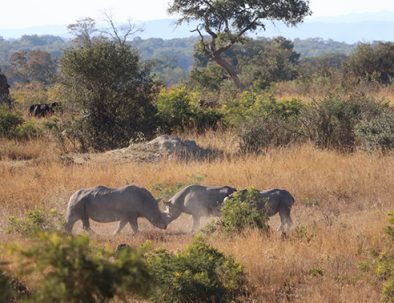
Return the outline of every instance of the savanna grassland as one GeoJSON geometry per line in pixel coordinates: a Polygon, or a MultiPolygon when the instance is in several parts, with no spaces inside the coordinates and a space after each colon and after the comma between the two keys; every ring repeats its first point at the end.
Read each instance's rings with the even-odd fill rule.
{"type": "MultiPolygon", "coordinates": [[[[378,278],[358,270],[359,263],[369,259],[372,251],[380,248],[384,240],[384,227],[387,223],[387,213],[394,207],[394,153],[368,153],[360,151],[348,153],[317,149],[311,145],[306,144],[280,149],[271,149],[260,155],[237,156],[237,137],[229,132],[209,132],[200,136],[188,134],[183,137],[195,138],[201,146],[221,148],[228,155],[221,159],[200,162],[196,161],[187,162],[168,160],[157,163],[143,163],[133,162],[117,164],[111,162],[97,163],[91,161],[81,165],[71,164],[60,157],[60,152],[54,143],[40,140],[21,143],[2,141],[0,147],[0,211],[0,242],[22,241],[22,237],[5,233],[9,216],[19,216],[34,208],[55,209],[64,214],[70,195],[79,188],[103,185],[118,187],[127,184],[134,184],[150,189],[155,196],[161,196],[160,188],[173,188],[181,184],[198,183],[209,185],[228,185],[240,188],[252,186],[259,189],[272,188],[285,188],[293,194],[296,200],[292,213],[295,226],[285,237],[275,231],[279,220],[274,216],[269,222],[273,230],[267,237],[254,230],[232,237],[216,237],[208,238],[209,243],[227,255],[231,255],[244,266],[247,277],[248,294],[242,301],[253,302],[379,302],[381,290],[378,278]]],[[[122,242],[136,246],[150,239],[153,245],[175,251],[182,249],[192,241],[190,216],[184,215],[170,224],[166,230],[157,229],[144,220],[140,220],[141,233],[133,236],[128,226],[119,236],[111,236],[116,224],[93,224],[93,229],[99,234],[93,237],[98,245],[115,247],[122,242]]],[[[83,233],[80,224],[74,229],[74,233],[83,233]]]]}

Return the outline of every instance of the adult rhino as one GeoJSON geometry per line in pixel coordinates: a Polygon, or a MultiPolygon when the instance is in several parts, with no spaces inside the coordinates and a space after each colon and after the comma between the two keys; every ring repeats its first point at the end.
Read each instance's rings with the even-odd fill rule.
{"type": "Polygon", "coordinates": [[[181,215],[181,213],[186,213],[192,215],[193,223],[192,231],[197,230],[200,224],[200,218],[208,216],[220,216],[220,207],[224,199],[236,191],[236,189],[228,186],[218,187],[209,187],[193,184],[195,185],[190,185],[184,188],[173,196],[168,202],[164,202],[167,207],[166,213],[168,214],[170,223],[181,215]]]}
{"type": "Polygon", "coordinates": [[[119,221],[119,225],[113,234],[119,233],[128,222],[134,233],[138,233],[138,226],[137,219],[142,216],[155,226],[162,229],[166,229],[167,225],[168,217],[164,214],[160,212],[157,201],[148,190],[132,185],[119,188],[112,188],[101,186],[85,189],[81,189],[75,192],[70,198],[67,209],[66,218],[66,230],[71,232],[76,221],[82,220],[84,230],[91,231],[89,221],[90,218],[95,221],[105,223],[119,221]]]}
{"type": "MultiPolygon", "coordinates": [[[[258,202],[257,206],[258,210],[264,212],[268,216],[273,216],[278,213],[279,213],[281,223],[278,228],[278,231],[284,231],[289,229],[293,224],[291,217],[291,208],[295,201],[293,196],[286,190],[282,189],[267,189],[269,190],[260,191],[260,196],[262,199],[258,202]]],[[[245,189],[238,192],[242,197],[242,193],[248,191],[245,189]]],[[[232,196],[227,197],[230,199],[232,196]]]]}

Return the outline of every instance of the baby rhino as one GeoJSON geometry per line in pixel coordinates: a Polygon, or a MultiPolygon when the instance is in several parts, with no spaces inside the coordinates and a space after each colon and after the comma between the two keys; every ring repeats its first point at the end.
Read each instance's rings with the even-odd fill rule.
{"type": "Polygon", "coordinates": [[[199,226],[201,217],[212,216],[220,216],[220,208],[224,199],[236,191],[236,189],[228,186],[218,187],[207,187],[199,185],[189,185],[180,191],[171,198],[169,202],[164,202],[167,207],[167,213],[171,221],[179,217],[181,213],[186,213],[192,215],[193,221],[193,226],[192,231],[197,230],[199,226]]]}
{"type": "Polygon", "coordinates": [[[71,232],[76,221],[82,220],[84,230],[91,231],[89,221],[90,218],[98,222],[105,223],[119,221],[115,234],[119,233],[128,222],[135,234],[138,232],[138,227],[137,218],[144,217],[151,223],[158,228],[165,229],[167,226],[168,217],[159,211],[158,203],[147,189],[131,185],[120,188],[111,188],[102,186],[86,189],[80,189],[71,196],[68,204],[66,216],[66,230],[71,232]]]}

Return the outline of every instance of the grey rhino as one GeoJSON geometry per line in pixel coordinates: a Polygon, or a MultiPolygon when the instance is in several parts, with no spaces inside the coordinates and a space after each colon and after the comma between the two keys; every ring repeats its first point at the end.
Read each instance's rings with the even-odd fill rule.
{"type": "MultiPolygon", "coordinates": [[[[281,222],[278,228],[278,231],[284,231],[290,228],[293,224],[290,213],[291,213],[291,208],[295,201],[293,196],[286,190],[282,189],[267,189],[269,190],[260,191],[260,195],[262,199],[260,203],[258,203],[257,207],[259,211],[264,211],[267,216],[273,216],[278,212],[280,217],[281,222]]],[[[240,195],[247,190],[245,189],[238,192],[240,195]]],[[[232,196],[227,197],[230,199],[232,196]]]]}
{"type": "Polygon", "coordinates": [[[150,192],[146,189],[131,185],[120,188],[112,188],[101,186],[85,189],[81,189],[75,192],[70,198],[67,209],[66,218],[66,230],[71,232],[76,221],[82,220],[84,230],[91,231],[89,221],[90,218],[98,222],[105,223],[119,221],[119,225],[113,234],[119,233],[128,222],[134,233],[138,233],[138,226],[137,219],[142,216],[155,226],[162,229],[166,229],[168,219],[166,215],[160,212],[158,205],[158,201],[156,201],[150,192]]]}
{"type": "Polygon", "coordinates": [[[192,231],[196,231],[200,224],[200,218],[207,216],[220,216],[220,208],[222,203],[225,198],[237,190],[236,189],[228,186],[216,187],[209,187],[193,184],[195,185],[190,185],[184,188],[173,196],[168,202],[164,202],[167,207],[166,212],[170,218],[169,222],[179,217],[181,213],[186,213],[192,215],[193,223],[192,231]]]}

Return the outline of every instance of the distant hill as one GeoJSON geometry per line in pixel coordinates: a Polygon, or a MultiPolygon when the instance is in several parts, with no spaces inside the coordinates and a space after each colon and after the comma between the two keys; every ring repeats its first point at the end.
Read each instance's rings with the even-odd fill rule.
{"type": "MultiPolygon", "coordinates": [[[[267,31],[257,33],[252,36],[274,37],[280,35],[290,39],[304,39],[316,37],[350,43],[362,41],[394,41],[394,12],[375,12],[377,13],[357,14],[335,17],[310,17],[302,24],[294,28],[288,28],[284,25],[279,23],[275,24],[268,24],[267,31]]],[[[144,32],[139,34],[142,39],[153,38],[171,39],[176,38],[183,38],[193,36],[190,31],[194,25],[188,25],[176,26],[175,19],[164,19],[136,23],[144,29],[144,32]]],[[[68,37],[66,25],[50,25],[46,26],[17,29],[0,29],[0,36],[7,38],[17,38],[23,35],[31,35],[35,34],[42,35],[49,34],[64,37],[68,37]]]]}

